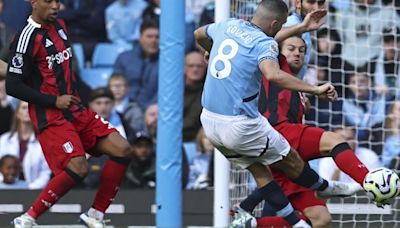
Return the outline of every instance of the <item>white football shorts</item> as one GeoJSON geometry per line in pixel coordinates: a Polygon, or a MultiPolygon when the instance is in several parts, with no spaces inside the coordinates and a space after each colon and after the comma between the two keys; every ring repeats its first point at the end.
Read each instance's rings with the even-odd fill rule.
{"type": "Polygon", "coordinates": [[[251,118],[245,115],[233,116],[226,116],[211,112],[203,108],[200,119],[206,135],[212,144],[233,164],[242,168],[246,168],[256,162],[266,165],[274,163],[283,159],[290,151],[290,145],[284,137],[270,125],[267,119],[260,114],[257,118],[251,118]]]}

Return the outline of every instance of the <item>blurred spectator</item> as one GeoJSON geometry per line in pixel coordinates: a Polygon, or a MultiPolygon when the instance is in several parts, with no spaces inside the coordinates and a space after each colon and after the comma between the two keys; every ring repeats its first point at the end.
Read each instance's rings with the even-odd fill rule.
{"type": "Polygon", "coordinates": [[[5,79],[4,77],[0,77],[0,125],[0,135],[10,130],[12,117],[13,113],[13,109],[8,99],[7,100],[7,95],[5,89],[5,79]]]}
{"type": "Polygon", "coordinates": [[[375,75],[374,80],[376,89],[378,93],[382,93],[394,97],[397,95],[400,95],[400,46],[400,29],[397,27],[388,27],[383,30],[383,37],[382,48],[378,57],[375,63],[375,75]]]}
{"type": "Polygon", "coordinates": [[[51,172],[44,157],[42,149],[38,140],[36,139],[28,111],[28,102],[20,101],[17,105],[16,110],[13,117],[11,129],[10,131],[5,133],[0,136],[0,157],[8,154],[17,157],[22,164],[22,170],[20,178],[28,183],[29,189],[40,189],[45,187],[50,178],[51,172]]]}
{"type": "Polygon", "coordinates": [[[353,72],[348,78],[346,96],[343,102],[343,114],[347,123],[353,126],[357,126],[357,139],[361,140],[365,138],[368,133],[368,130],[373,126],[378,123],[383,122],[385,115],[385,111],[386,99],[384,95],[377,94],[375,90],[371,86],[371,81],[366,73],[357,72],[353,72]]]}
{"type": "MultiPolygon", "coordinates": [[[[342,118],[343,120],[342,112],[342,108],[343,104],[341,99],[334,102],[330,102],[326,100],[320,99],[316,96],[307,96],[310,106],[306,109],[305,117],[306,123],[315,126],[331,131],[331,128],[333,125],[342,124],[342,118]]],[[[314,70],[316,79],[315,84],[321,84],[329,81],[328,75],[328,66],[326,62],[322,62],[327,59],[322,58],[318,60],[318,65],[314,70]]],[[[334,83],[335,87],[339,87],[338,92],[340,98],[341,96],[341,87],[334,83]]],[[[312,71],[308,69],[305,80],[307,80],[307,78],[312,71]]]]}
{"type": "Polygon", "coordinates": [[[124,47],[131,45],[133,41],[139,39],[139,30],[142,20],[141,18],[143,11],[148,4],[143,0],[116,0],[106,8],[106,26],[108,39],[112,42],[116,44],[120,45],[124,47]]]}
{"type": "Polygon", "coordinates": [[[132,50],[126,51],[120,54],[115,62],[114,71],[115,74],[121,74],[126,76],[129,83],[129,97],[141,106],[142,110],[146,109],[148,105],[157,101],[158,79],[159,37],[159,26],[157,21],[143,21],[143,22],[140,28],[140,35],[139,42],[134,42],[132,50]]]}
{"type": "Polygon", "coordinates": [[[200,115],[202,110],[201,99],[202,91],[205,77],[206,69],[206,65],[203,58],[203,55],[198,52],[191,52],[186,55],[185,61],[184,74],[185,78],[184,99],[183,126],[183,142],[194,141],[197,134],[201,126],[200,115]]]}
{"type": "Polygon", "coordinates": [[[366,65],[371,60],[379,55],[381,40],[382,36],[380,32],[384,27],[392,25],[397,22],[397,18],[393,18],[394,9],[388,9],[392,11],[392,14],[386,10],[383,10],[382,6],[379,0],[354,0],[348,10],[337,14],[335,27],[341,34],[341,39],[343,42],[343,58],[354,66],[359,67],[366,65]]]}
{"type": "MultiPolygon", "coordinates": [[[[145,112],[145,118],[144,116],[146,126],[146,130],[145,132],[149,135],[152,140],[155,147],[156,147],[157,141],[157,132],[158,110],[158,104],[153,104],[149,105],[145,112]]],[[[182,148],[182,188],[185,188],[188,182],[189,168],[188,160],[183,145],[182,148]]],[[[163,153],[163,151],[157,151],[157,153],[163,153]]]]}
{"type": "Polygon", "coordinates": [[[194,15],[196,19],[196,22],[199,22],[200,15],[205,7],[210,3],[214,3],[215,0],[186,0],[186,4],[187,8],[189,8],[190,11],[193,12],[194,15]]]}
{"type": "MultiPolygon", "coordinates": [[[[369,169],[373,169],[383,166],[379,158],[375,152],[369,149],[358,146],[355,138],[355,134],[354,129],[347,127],[343,128],[339,128],[333,131],[343,136],[349,144],[352,149],[354,149],[356,155],[363,164],[369,169]]],[[[356,182],[344,173],[339,170],[332,158],[321,158],[319,164],[319,175],[323,178],[330,180],[336,180],[346,182],[356,182]]]]}
{"type": "Polygon", "coordinates": [[[9,44],[14,37],[16,32],[24,27],[27,19],[31,12],[31,6],[30,1],[22,0],[2,0],[2,9],[0,12],[0,20],[5,26],[0,32],[1,39],[4,43],[4,48],[8,49],[9,44]]]}
{"type": "Polygon", "coordinates": [[[135,139],[131,142],[134,149],[134,156],[131,162],[128,167],[124,186],[131,188],[155,188],[156,168],[156,164],[154,147],[153,142],[149,135],[143,132],[136,132],[135,139]]]}
{"type": "Polygon", "coordinates": [[[21,166],[20,162],[17,157],[10,155],[4,155],[0,160],[0,173],[3,178],[1,182],[0,183],[0,189],[28,189],[28,184],[26,181],[22,180],[19,179],[20,172],[21,170],[21,166]]]}
{"type": "Polygon", "coordinates": [[[209,169],[210,159],[214,150],[214,147],[205,135],[203,128],[199,129],[196,139],[197,149],[197,154],[194,159],[193,162],[190,166],[189,181],[186,187],[188,189],[203,189],[208,187],[208,173],[209,169]]]}
{"type": "Polygon", "coordinates": [[[108,88],[102,87],[96,89],[92,91],[89,102],[89,107],[101,117],[103,118],[105,122],[109,122],[113,127],[117,129],[120,134],[126,139],[132,131],[128,125],[124,123],[122,115],[118,114],[114,109],[113,111],[114,103],[114,98],[112,92],[108,88]]]}
{"type": "Polygon", "coordinates": [[[154,144],[156,144],[157,127],[158,115],[158,105],[156,104],[153,104],[149,105],[144,114],[145,130],[146,133],[151,137],[154,144]]]}
{"type": "MultiPolygon", "coordinates": [[[[194,32],[196,26],[194,14],[191,12],[189,8],[186,8],[185,15],[185,51],[186,53],[194,49],[195,45],[194,32]]],[[[142,17],[143,21],[148,20],[154,20],[159,21],[161,12],[160,3],[161,0],[147,0],[148,4],[147,8],[143,11],[143,13],[142,17]]]]}
{"type": "Polygon", "coordinates": [[[91,59],[92,54],[95,46],[98,42],[107,42],[105,19],[105,8],[115,0],[61,0],[61,4],[60,11],[58,15],[59,18],[64,20],[67,25],[70,38],[72,43],[82,43],[84,48],[85,59],[91,59]]]}
{"type": "Polygon", "coordinates": [[[120,114],[125,122],[129,125],[130,129],[134,131],[134,132],[139,131],[144,131],[144,115],[142,110],[138,104],[130,99],[129,100],[128,93],[129,88],[127,78],[120,74],[113,74],[109,79],[108,86],[113,95],[114,99],[114,111],[120,114]]]}
{"type": "Polygon", "coordinates": [[[393,102],[389,109],[389,111],[385,120],[384,128],[383,147],[382,161],[384,166],[390,168],[394,168],[399,169],[400,167],[400,138],[400,101],[398,100],[393,102]]]}

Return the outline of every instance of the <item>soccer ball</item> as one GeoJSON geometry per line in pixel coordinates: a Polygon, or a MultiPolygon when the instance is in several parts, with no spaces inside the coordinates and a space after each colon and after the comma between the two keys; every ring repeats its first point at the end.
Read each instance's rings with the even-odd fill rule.
{"type": "Polygon", "coordinates": [[[363,183],[363,187],[367,193],[370,198],[377,203],[386,202],[390,199],[396,197],[400,192],[400,180],[398,175],[393,171],[389,169],[385,168],[376,168],[378,169],[371,170],[366,176],[363,183]]]}

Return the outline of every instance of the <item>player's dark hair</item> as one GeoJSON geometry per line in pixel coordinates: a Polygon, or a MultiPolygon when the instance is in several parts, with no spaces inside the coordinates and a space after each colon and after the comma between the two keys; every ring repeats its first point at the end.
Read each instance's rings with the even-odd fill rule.
{"type": "Polygon", "coordinates": [[[259,6],[260,8],[260,6],[269,12],[273,12],[275,13],[277,18],[282,17],[280,16],[287,15],[288,13],[288,7],[286,3],[282,0],[262,0],[259,6]]]}
{"type": "Polygon", "coordinates": [[[144,31],[150,28],[159,29],[159,24],[158,20],[150,19],[146,20],[144,20],[141,25],[140,28],[140,32],[142,35],[143,31],[144,31]]]}

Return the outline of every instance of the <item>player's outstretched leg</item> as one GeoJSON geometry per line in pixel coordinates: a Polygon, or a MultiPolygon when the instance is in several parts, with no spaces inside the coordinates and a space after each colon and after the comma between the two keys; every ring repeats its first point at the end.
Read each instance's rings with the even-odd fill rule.
{"type": "MultiPolygon", "coordinates": [[[[241,227],[246,227],[246,224],[252,224],[250,223],[256,220],[250,214],[259,203],[264,200],[272,207],[277,214],[282,217],[292,225],[304,224],[301,220],[296,214],[292,206],[277,183],[273,180],[271,172],[268,167],[262,164],[258,163],[254,163],[247,168],[252,174],[256,182],[259,187],[247,198],[240,203],[238,207],[238,212],[236,217],[232,224],[237,226],[232,227],[240,227],[236,224],[241,224],[241,227]]],[[[301,226],[305,228],[311,226],[301,226]]]]}
{"type": "Polygon", "coordinates": [[[319,191],[320,196],[325,198],[330,197],[339,197],[350,196],[363,189],[357,184],[350,184],[339,182],[329,182],[321,177],[303,161],[296,151],[291,149],[287,156],[272,165],[273,167],[278,169],[285,173],[289,178],[293,182],[301,186],[319,191]]]}
{"type": "Polygon", "coordinates": [[[326,156],[331,156],[340,170],[347,174],[359,184],[362,186],[365,177],[369,171],[367,167],[358,159],[355,153],[349,144],[343,136],[337,133],[333,132],[324,132],[321,137],[320,143],[320,147],[321,155],[326,156]]]}
{"type": "Polygon", "coordinates": [[[13,222],[15,228],[30,228],[35,224],[35,220],[46,211],[71,189],[78,183],[80,183],[85,176],[87,175],[88,171],[88,166],[85,158],[80,156],[71,159],[66,169],[58,174],[50,180],[47,186],[43,190],[33,203],[29,210],[24,214],[14,219],[13,222]]]}
{"type": "Polygon", "coordinates": [[[110,156],[110,158],[105,165],[100,177],[100,185],[91,208],[86,212],[80,215],[81,222],[92,228],[101,228],[106,227],[103,218],[106,210],[112,202],[116,195],[119,189],[119,187],[125,175],[127,167],[131,160],[132,149],[128,142],[117,132],[113,132],[105,137],[101,138],[98,142],[94,150],[110,156]]]}

